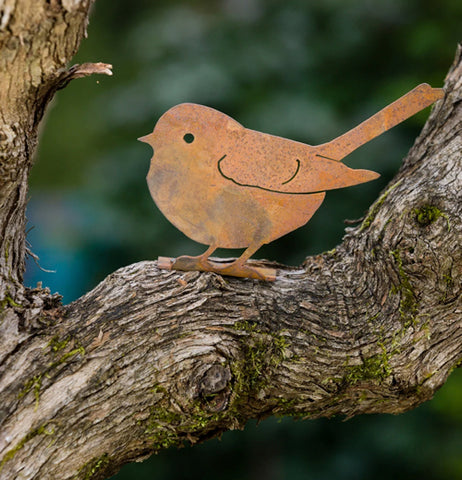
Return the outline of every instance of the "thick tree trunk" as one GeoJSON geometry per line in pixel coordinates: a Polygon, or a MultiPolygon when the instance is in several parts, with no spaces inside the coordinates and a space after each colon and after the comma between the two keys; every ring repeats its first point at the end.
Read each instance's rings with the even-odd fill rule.
{"type": "Polygon", "coordinates": [[[79,300],[64,307],[45,290],[28,290],[20,285],[24,263],[24,215],[29,167],[36,142],[38,123],[52,94],[72,78],[97,72],[109,73],[108,66],[100,64],[64,69],[84,33],[91,1],[0,0],[0,178],[1,224],[0,287],[0,474],[2,479],[105,478],[129,461],[140,459],[154,451],[187,442],[198,442],[245,424],[247,420],[272,415],[293,415],[304,418],[377,412],[402,412],[428,400],[462,359],[462,254],[461,241],[462,139],[462,61],[460,48],[445,85],[447,95],[436,107],[395,179],[371,208],[362,225],[350,230],[337,250],[308,259],[298,270],[281,267],[274,283],[220,277],[210,273],[159,271],[155,262],[143,262],[120,269],[79,300]]]}

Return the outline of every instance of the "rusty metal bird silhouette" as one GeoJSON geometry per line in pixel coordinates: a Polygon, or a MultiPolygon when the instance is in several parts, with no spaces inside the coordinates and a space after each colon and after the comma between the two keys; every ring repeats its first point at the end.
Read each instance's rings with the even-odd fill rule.
{"type": "Polygon", "coordinates": [[[321,204],[327,190],[342,188],[374,180],[380,175],[370,170],[351,169],[340,161],[357,148],[443,97],[444,90],[421,84],[356,127],[328,143],[313,146],[248,129],[230,117],[209,107],[188,103],[176,105],[160,117],[153,132],[138,139],[151,145],[154,151],[147,177],[147,181],[151,195],[160,210],[171,223],[190,238],[209,247],[203,254],[195,257],[181,256],[176,259],[159,257],[158,266],[169,269],[212,271],[220,274],[268,280],[274,280],[276,273],[273,269],[257,267],[245,263],[260,247],[306,224],[321,204]],[[232,261],[222,262],[208,258],[218,248],[245,248],[244,254],[232,261]]]}

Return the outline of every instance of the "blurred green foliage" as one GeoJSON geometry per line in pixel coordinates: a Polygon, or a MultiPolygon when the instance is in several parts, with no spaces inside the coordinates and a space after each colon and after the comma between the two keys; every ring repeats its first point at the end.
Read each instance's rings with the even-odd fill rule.
{"type": "MultiPolygon", "coordinates": [[[[462,2],[458,0],[327,0],[320,2],[267,0],[113,1],[96,0],[87,38],[74,62],[102,61],[114,64],[114,75],[75,81],[58,94],[48,115],[32,175],[29,214],[31,249],[40,256],[42,267],[54,269],[57,273],[43,273],[31,262],[25,280],[33,286],[39,279],[70,301],[89,289],[115,269],[126,264],[163,255],[194,254],[204,249],[183,236],[157,211],[144,184],[151,151],[135,139],[151,131],[160,115],[173,105],[185,101],[201,103],[220,109],[250,128],[317,145],[343,133],[423,81],[441,87],[462,34],[462,2]]],[[[245,432],[228,432],[222,439],[191,448],[163,452],[141,465],[127,465],[115,479],[289,479],[344,480],[368,478],[444,480],[462,478],[461,436],[462,408],[462,378],[457,372],[432,402],[400,417],[380,416],[355,418],[346,423],[334,419],[302,422],[267,420],[258,426],[250,425],[245,432]]],[[[353,153],[346,161],[352,167],[373,169],[383,175],[377,182],[328,193],[322,208],[307,226],[263,248],[255,255],[298,265],[306,255],[330,249],[340,241],[344,231],[343,220],[360,218],[399,168],[400,163],[429,113],[423,112],[353,153]]]]}

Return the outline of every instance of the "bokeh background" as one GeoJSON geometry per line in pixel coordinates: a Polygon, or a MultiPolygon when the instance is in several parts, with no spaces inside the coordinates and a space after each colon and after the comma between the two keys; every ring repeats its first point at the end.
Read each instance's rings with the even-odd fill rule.
{"type": "MultiPolygon", "coordinates": [[[[158,0],[96,1],[86,39],[74,62],[101,61],[114,64],[114,77],[94,77],[75,81],[57,95],[44,123],[36,164],[33,168],[28,212],[30,245],[46,272],[29,260],[25,281],[32,287],[39,281],[62,294],[65,304],[77,298],[118,267],[163,255],[198,254],[204,249],[177,231],[155,208],[145,183],[151,150],[135,138],[150,132],[159,116],[171,106],[186,101],[205,104],[222,110],[250,128],[312,144],[322,143],[338,136],[423,81],[441,87],[462,35],[462,4],[461,0],[328,0],[321,2],[297,0],[158,0]]],[[[243,479],[337,480],[368,479],[462,480],[462,374],[456,370],[432,401],[411,412],[397,416],[364,416],[347,421],[328,419],[301,422],[288,419],[269,419],[257,425],[251,422],[243,432],[229,432],[202,445],[162,452],[141,464],[126,465],[114,479],[243,479]]],[[[370,168],[383,174],[379,181],[330,193],[310,224],[262,249],[257,256],[297,265],[308,255],[328,250],[340,242],[345,229],[344,219],[359,219],[395,173],[428,114],[426,110],[353,153],[345,162],[356,168],[370,168]]]]}

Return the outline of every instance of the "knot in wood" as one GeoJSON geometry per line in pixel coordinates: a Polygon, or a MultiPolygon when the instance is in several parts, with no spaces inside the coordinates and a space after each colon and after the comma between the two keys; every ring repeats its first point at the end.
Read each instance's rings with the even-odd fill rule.
{"type": "Polygon", "coordinates": [[[231,374],[230,369],[224,366],[215,364],[208,369],[204,374],[200,382],[200,386],[199,390],[201,395],[204,397],[220,392],[226,388],[231,378],[231,374]]]}
{"type": "Polygon", "coordinates": [[[219,412],[225,410],[228,405],[231,392],[229,385],[231,378],[231,374],[230,369],[226,366],[214,364],[204,372],[198,385],[198,389],[204,409],[210,412],[219,412]]]}

